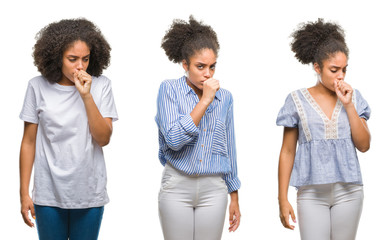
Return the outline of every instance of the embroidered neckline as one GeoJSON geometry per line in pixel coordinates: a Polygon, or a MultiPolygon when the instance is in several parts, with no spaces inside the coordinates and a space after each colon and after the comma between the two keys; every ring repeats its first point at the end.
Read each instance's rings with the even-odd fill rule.
{"type": "Polygon", "coordinates": [[[306,99],[311,106],[321,117],[325,126],[325,138],[328,139],[337,139],[338,137],[338,118],[341,110],[342,104],[340,100],[338,98],[330,120],[309,92],[307,88],[305,88],[300,90],[303,94],[306,99]]]}

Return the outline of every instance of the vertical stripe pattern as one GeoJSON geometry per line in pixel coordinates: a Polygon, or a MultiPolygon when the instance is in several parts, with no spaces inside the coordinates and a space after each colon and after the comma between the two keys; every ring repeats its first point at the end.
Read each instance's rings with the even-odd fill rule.
{"type": "Polygon", "coordinates": [[[240,188],[240,181],[237,175],[236,153],[233,114],[233,101],[231,93],[225,89],[221,89],[217,92],[214,100],[207,109],[198,126],[195,125],[190,114],[199,101],[198,97],[186,82],[186,77],[184,76],[175,80],[165,80],[160,87],[157,102],[157,114],[155,118],[159,131],[159,156],[160,162],[164,165],[168,162],[177,169],[184,172],[189,175],[205,175],[222,174],[227,186],[230,193],[240,188]]]}

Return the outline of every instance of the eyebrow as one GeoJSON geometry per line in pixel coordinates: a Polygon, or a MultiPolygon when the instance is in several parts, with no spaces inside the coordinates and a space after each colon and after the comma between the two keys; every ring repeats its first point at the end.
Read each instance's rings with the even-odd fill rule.
{"type": "MultiPolygon", "coordinates": [[[[196,64],[207,65],[207,64],[200,62],[196,62],[196,64]]],[[[213,63],[209,65],[214,65],[218,62],[213,62],[215,63],[213,63]]]]}
{"type": "MultiPolygon", "coordinates": [[[[72,55],[67,55],[67,57],[74,58],[79,58],[78,56],[72,55]]],[[[87,55],[80,58],[84,58],[90,57],[90,54],[87,55]]]]}
{"type": "MultiPolygon", "coordinates": [[[[330,68],[335,68],[339,69],[343,67],[341,67],[335,65],[331,65],[330,68]]],[[[348,64],[344,67],[345,68],[349,67],[348,66],[348,64]]]]}

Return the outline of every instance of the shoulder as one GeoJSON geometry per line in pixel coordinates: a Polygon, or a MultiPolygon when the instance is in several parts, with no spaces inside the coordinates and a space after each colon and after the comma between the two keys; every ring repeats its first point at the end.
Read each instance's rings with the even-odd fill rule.
{"type": "Polygon", "coordinates": [[[50,89],[51,87],[54,83],[50,83],[47,79],[40,75],[40,76],[33,77],[33,78],[29,80],[28,84],[28,88],[31,88],[35,90],[33,91],[45,91],[45,89],[50,89]]]}
{"type": "Polygon", "coordinates": [[[185,82],[186,85],[185,77],[180,77],[182,78],[174,79],[167,79],[162,81],[161,83],[161,87],[164,86],[172,87],[173,88],[177,88],[181,87],[185,82]]]}
{"type": "Polygon", "coordinates": [[[160,93],[168,93],[166,92],[173,93],[177,93],[175,92],[180,91],[183,93],[191,89],[190,88],[187,84],[186,81],[185,76],[184,75],[183,77],[176,79],[167,79],[161,82],[159,90],[160,93]]]}
{"type": "Polygon", "coordinates": [[[301,88],[288,93],[285,99],[284,104],[282,108],[283,109],[285,110],[286,109],[289,111],[295,111],[297,106],[295,105],[301,105],[302,102],[304,98],[304,91],[307,91],[306,88],[301,88]]]}
{"type": "Polygon", "coordinates": [[[355,96],[358,98],[362,96],[361,93],[358,89],[353,89],[354,91],[355,96]]]}
{"type": "Polygon", "coordinates": [[[101,75],[97,77],[96,76],[92,76],[92,83],[94,83],[104,85],[109,85],[111,84],[111,80],[107,77],[103,75],[101,75]]]}
{"type": "Polygon", "coordinates": [[[357,89],[352,89],[354,90],[353,93],[353,101],[356,101],[356,103],[360,103],[367,104],[367,103],[366,99],[362,96],[361,92],[357,89]]]}
{"type": "Polygon", "coordinates": [[[46,80],[43,76],[39,75],[40,76],[33,77],[33,78],[29,80],[29,85],[36,86],[38,86],[42,84],[42,83],[46,83],[47,82],[48,84],[48,80],[46,80]]]}
{"type": "Polygon", "coordinates": [[[229,90],[222,88],[221,87],[218,91],[218,96],[219,94],[220,100],[223,102],[231,103],[233,102],[233,98],[232,94],[229,90]]]}
{"type": "Polygon", "coordinates": [[[289,92],[286,97],[285,101],[286,103],[289,102],[294,102],[294,99],[298,98],[299,96],[303,95],[303,92],[308,90],[305,89],[307,88],[303,88],[299,89],[289,92]]]}
{"type": "Polygon", "coordinates": [[[365,107],[369,108],[369,105],[365,98],[364,98],[359,90],[355,89],[354,88],[353,97],[352,95],[353,101],[353,102],[357,104],[355,105],[358,107],[367,108],[365,107]]]}
{"type": "Polygon", "coordinates": [[[229,90],[222,88],[219,89],[219,90],[222,95],[224,96],[231,97],[232,99],[232,94],[229,90]]]}
{"type": "Polygon", "coordinates": [[[105,92],[106,91],[110,91],[111,87],[111,80],[107,77],[103,75],[98,76],[100,77],[92,76],[92,84],[91,89],[93,89],[95,91],[101,91],[105,92]]]}

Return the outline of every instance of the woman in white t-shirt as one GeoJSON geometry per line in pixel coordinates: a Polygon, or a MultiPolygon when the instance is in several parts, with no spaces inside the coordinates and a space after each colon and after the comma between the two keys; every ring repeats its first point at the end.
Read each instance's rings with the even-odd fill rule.
{"type": "Polygon", "coordinates": [[[112,131],[112,122],[118,119],[109,79],[101,75],[103,70],[109,65],[111,48],[97,27],[86,19],[69,19],[49,24],[38,33],[33,55],[35,64],[42,75],[34,78],[29,81],[24,103],[20,116],[24,122],[24,132],[20,153],[20,185],[21,213],[26,224],[31,227],[35,224],[29,219],[29,210],[36,221],[39,239],[97,239],[105,204],[109,201],[106,189],[106,171],[102,147],[108,144],[112,131]],[[30,179],[33,165],[34,167],[34,185],[31,199],[29,189],[30,179]]]}

